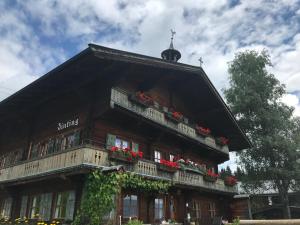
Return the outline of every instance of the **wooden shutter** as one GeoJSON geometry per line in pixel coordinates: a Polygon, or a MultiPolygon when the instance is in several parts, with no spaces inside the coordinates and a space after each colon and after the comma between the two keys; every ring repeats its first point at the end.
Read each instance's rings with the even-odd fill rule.
{"type": "Polygon", "coordinates": [[[80,144],[80,130],[76,130],[78,131],[75,131],[74,138],[74,146],[76,146],[80,144]]]}
{"type": "Polygon", "coordinates": [[[109,149],[114,146],[115,146],[116,136],[111,134],[107,134],[106,148],[109,149]]]}
{"type": "Polygon", "coordinates": [[[134,152],[138,152],[139,150],[139,144],[138,143],[132,142],[132,151],[134,152]]]}

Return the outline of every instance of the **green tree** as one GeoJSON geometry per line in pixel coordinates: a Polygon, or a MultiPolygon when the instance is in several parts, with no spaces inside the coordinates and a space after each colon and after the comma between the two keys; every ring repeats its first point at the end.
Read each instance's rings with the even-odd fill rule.
{"type": "Polygon", "coordinates": [[[253,51],[247,51],[236,54],[234,59],[229,65],[229,75],[230,87],[224,91],[227,102],[242,128],[244,129],[253,145],[250,149],[245,150],[239,153],[240,164],[245,172],[242,180],[246,189],[251,190],[265,186],[278,191],[283,207],[283,213],[285,218],[291,218],[289,207],[288,190],[297,186],[300,176],[299,164],[296,159],[299,158],[299,143],[300,125],[299,118],[293,117],[293,108],[283,104],[280,100],[285,93],[285,86],[278,81],[273,74],[269,73],[267,69],[271,64],[269,56],[266,51],[259,52],[253,51]]]}

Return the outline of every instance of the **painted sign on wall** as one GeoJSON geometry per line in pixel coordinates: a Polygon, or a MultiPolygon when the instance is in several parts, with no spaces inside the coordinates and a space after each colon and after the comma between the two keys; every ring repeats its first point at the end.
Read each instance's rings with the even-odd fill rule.
{"type": "Polygon", "coordinates": [[[57,128],[58,131],[60,131],[70,127],[74,127],[79,125],[79,118],[77,118],[73,120],[69,120],[65,122],[59,122],[57,128]]]}

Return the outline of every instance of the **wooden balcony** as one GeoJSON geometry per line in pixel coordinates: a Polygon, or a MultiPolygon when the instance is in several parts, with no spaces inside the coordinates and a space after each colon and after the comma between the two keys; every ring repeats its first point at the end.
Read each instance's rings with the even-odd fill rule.
{"type": "Polygon", "coordinates": [[[223,146],[217,145],[213,137],[202,137],[196,134],[196,129],[191,126],[185,123],[181,122],[177,123],[173,123],[172,121],[165,119],[164,113],[158,109],[154,107],[144,107],[129,100],[129,94],[124,91],[114,87],[111,91],[111,107],[114,108],[116,104],[118,106],[141,116],[151,121],[168,128],[184,136],[201,143],[225,154],[229,154],[228,146],[223,146]]]}
{"type": "Polygon", "coordinates": [[[235,187],[229,187],[224,184],[223,180],[219,180],[214,183],[204,181],[202,175],[180,170],[174,173],[170,173],[158,170],[157,165],[155,162],[147,160],[139,160],[138,162],[129,164],[120,162],[110,162],[108,156],[107,150],[87,145],[85,146],[79,146],[75,148],[42,157],[42,158],[25,161],[20,162],[7,168],[0,169],[0,183],[12,182],[26,179],[28,180],[34,178],[34,177],[45,176],[57,173],[62,173],[68,170],[77,171],[74,169],[83,167],[96,168],[103,168],[108,166],[111,164],[124,165],[125,170],[129,171],[154,179],[162,179],[171,181],[176,185],[183,185],[192,186],[195,188],[207,189],[211,191],[215,190],[216,191],[230,193],[236,193],[237,191],[235,187]]]}
{"type": "Polygon", "coordinates": [[[26,161],[22,161],[16,164],[6,168],[0,169],[0,182],[8,182],[30,178],[34,176],[45,175],[58,172],[77,167],[84,165],[98,167],[105,166],[108,162],[107,157],[107,153],[98,149],[96,149],[85,147],[76,148],[54,154],[47,155],[41,158],[26,161]]]}

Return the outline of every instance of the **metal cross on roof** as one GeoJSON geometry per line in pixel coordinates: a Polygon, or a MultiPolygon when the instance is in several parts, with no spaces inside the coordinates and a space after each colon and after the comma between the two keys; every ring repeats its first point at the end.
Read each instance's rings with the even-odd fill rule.
{"type": "Polygon", "coordinates": [[[202,67],[203,63],[202,57],[201,57],[198,59],[200,63],[200,67],[202,67]]]}
{"type": "Polygon", "coordinates": [[[171,30],[171,38],[173,41],[174,36],[176,33],[172,28],[171,30]]]}

